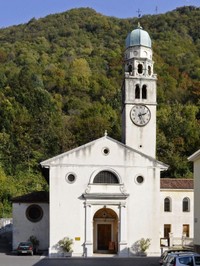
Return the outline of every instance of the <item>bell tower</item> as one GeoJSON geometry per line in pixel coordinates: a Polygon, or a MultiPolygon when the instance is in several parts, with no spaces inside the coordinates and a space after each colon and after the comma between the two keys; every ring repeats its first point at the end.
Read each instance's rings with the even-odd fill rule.
{"type": "Polygon", "coordinates": [[[125,66],[124,65],[125,72],[124,81],[122,87],[123,100],[122,104],[123,108],[122,113],[122,141],[127,145],[147,155],[155,158],[156,154],[156,89],[157,89],[156,85],[157,77],[153,69],[154,63],[152,59],[152,44],[148,32],[144,31],[138,24],[138,28],[129,33],[126,39],[125,60],[124,58],[125,66]]]}

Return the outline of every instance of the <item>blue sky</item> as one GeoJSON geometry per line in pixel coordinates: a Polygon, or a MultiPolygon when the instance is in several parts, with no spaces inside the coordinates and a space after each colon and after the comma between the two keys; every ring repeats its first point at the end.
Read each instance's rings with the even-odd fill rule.
{"type": "Polygon", "coordinates": [[[64,12],[68,10],[73,8],[84,7],[90,7],[94,9],[98,12],[108,16],[114,16],[120,18],[136,17],[138,15],[137,11],[140,10],[142,15],[149,14],[164,13],[173,10],[178,7],[182,6],[191,5],[198,7],[200,7],[200,0],[0,0],[0,28],[19,24],[28,22],[33,17],[37,19],[52,14],[64,12]]]}

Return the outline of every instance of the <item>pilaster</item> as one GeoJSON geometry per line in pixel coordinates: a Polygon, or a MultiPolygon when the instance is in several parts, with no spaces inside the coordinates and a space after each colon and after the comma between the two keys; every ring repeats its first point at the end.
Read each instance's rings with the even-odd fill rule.
{"type": "Polygon", "coordinates": [[[91,205],[86,203],[85,204],[85,252],[84,250],[85,257],[94,255],[93,254],[93,238],[92,234],[93,230],[93,222],[91,212],[92,214],[91,205]]]}
{"type": "Polygon", "coordinates": [[[119,256],[123,257],[127,257],[128,256],[127,239],[127,209],[125,204],[122,204],[118,207],[120,208],[119,211],[119,256]]]}

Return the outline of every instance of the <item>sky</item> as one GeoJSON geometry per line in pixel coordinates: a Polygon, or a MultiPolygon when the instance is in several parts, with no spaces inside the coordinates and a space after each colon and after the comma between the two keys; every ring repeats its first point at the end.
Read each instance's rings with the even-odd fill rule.
{"type": "Polygon", "coordinates": [[[193,6],[200,7],[200,0],[0,0],[0,28],[26,23],[33,18],[39,19],[48,15],[53,14],[64,12],[73,8],[90,7],[102,14],[108,16],[114,16],[118,18],[124,18],[137,17],[139,10],[140,15],[155,14],[165,13],[165,12],[174,10],[178,7],[191,5],[193,6]]]}

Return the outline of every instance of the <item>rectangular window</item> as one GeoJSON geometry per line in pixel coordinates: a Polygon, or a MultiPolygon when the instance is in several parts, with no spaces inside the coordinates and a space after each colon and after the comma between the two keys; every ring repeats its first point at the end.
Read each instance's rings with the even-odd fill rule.
{"type": "Polygon", "coordinates": [[[171,224],[165,224],[164,227],[164,238],[169,238],[169,234],[171,231],[171,224]]]}
{"type": "Polygon", "coordinates": [[[183,227],[183,236],[189,237],[189,224],[184,224],[183,227]]]}

